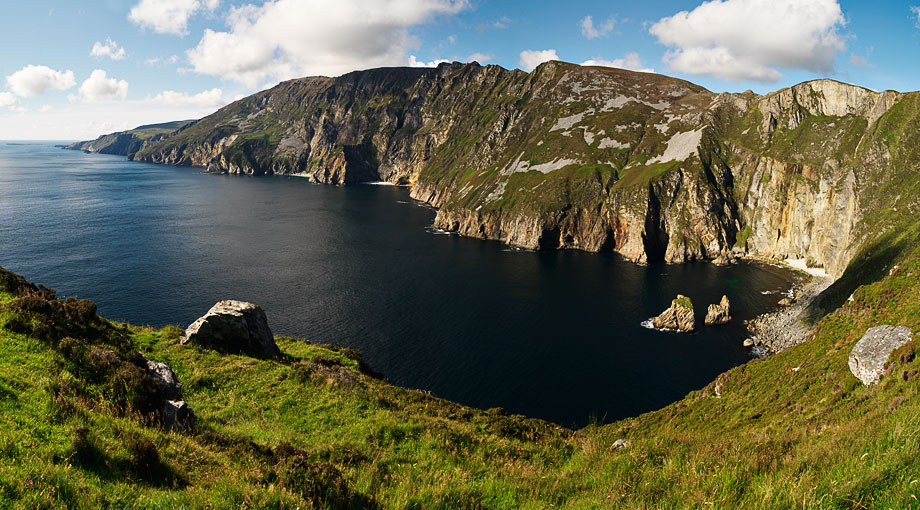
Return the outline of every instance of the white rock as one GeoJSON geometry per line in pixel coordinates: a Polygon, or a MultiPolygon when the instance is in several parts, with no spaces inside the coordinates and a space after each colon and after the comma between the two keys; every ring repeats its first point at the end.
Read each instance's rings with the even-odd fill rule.
{"type": "Polygon", "coordinates": [[[276,345],[265,314],[261,307],[247,302],[232,300],[221,300],[204,315],[189,326],[180,338],[180,343],[185,344],[192,342],[207,348],[225,352],[240,353],[271,357],[281,357],[281,352],[276,345]]]}
{"type": "Polygon", "coordinates": [[[848,363],[851,372],[867,386],[878,382],[890,353],[910,341],[912,337],[910,329],[900,326],[883,325],[869,328],[850,353],[848,363]]]}

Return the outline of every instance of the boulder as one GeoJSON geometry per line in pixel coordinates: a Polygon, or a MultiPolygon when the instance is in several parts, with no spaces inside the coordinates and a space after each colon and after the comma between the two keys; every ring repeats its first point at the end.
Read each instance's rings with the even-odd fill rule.
{"type": "Polygon", "coordinates": [[[778,306],[788,307],[794,304],[795,303],[794,299],[790,298],[789,296],[778,301],[778,306]]]}
{"type": "Polygon", "coordinates": [[[172,369],[167,364],[149,360],[146,360],[148,376],[161,381],[166,390],[166,398],[170,400],[182,400],[182,386],[172,369]]]}
{"type": "Polygon", "coordinates": [[[854,347],[849,356],[848,363],[851,372],[867,386],[878,382],[882,373],[886,362],[891,352],[912,340],[911,329],[900,326],[883,325],[869,328],[864,335],[854,347]]]}
{"type": "Polygon", "coordinates": [[[627,439],[617,439],[611,446],[611,450],[619,450],[628,448],[632,445],[632,441],[627,439]]]}
{"type": "Polygon", "coordinates": [[[163,426],[168,429],[180,432],[188,432],[194,425],[196,417],[191,409],[184,401],[168,400],[165,403],[163,417],[163,426]]]}
{"type": "Polygon", "coordinates": [[[708,308],[704,323],[707,325],[714,325],[725,324],[731,320],[730,311],[730,303],[727,297],[724,294],[719,304],[710,304],[708,308]]]}
{"type": "Polygon", "coordinates": [[[687,296],[679,295],[672,302],[671,306],[658,316],[653,319],[652,323],[655,328],[677,330],[681,332],[692,332],[695,328],[695,319],[691,300],[687,296]]]}
{"type": "Polygon", "coordinates": [[[194,343],[202,347],[230,353],[243,353],[259,357],[278,358],[281,353],[274,340],[273,335],[268,325],[266,316],[262,308],[251,303],[233,300],[221,300],[204,315],[191,324],[180,337],[180,344],[194,343]]]}

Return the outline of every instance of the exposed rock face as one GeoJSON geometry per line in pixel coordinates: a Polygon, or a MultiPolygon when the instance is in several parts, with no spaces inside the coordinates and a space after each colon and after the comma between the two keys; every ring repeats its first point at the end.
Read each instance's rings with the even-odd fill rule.
{"type": "Polygon", "coordinates": [[[715,94],[684,80],[617,69],[578,66],[555,61],[544,63],[530,73],[474,64],[443,64],[435,69],[390,68],[355,72],[336,78],[314,77],[288,81],[228,105],[212,115],[137,149],[136,160],[203,167],[210,172],[304,175],[319,183],[346,184],[380,180],[413,185],[411,195],[438,208],[435,227],[531,249],[574,249],[618,252],[635,262],[709,260],[726,263],[743,254],[798,259],[837,278],[874,233],[888,229],[886,215],[863,204],[884,202],[900,215],[920,212],[918,196],[902,191],[919,184],[915,146],[897,134],[920,132],[920,117],[894,113],[920,107],[919,93],[878,92],[829,80],[815,80],[769,94],[715,94]]]}
{"type": "Polygon", "coordinates": [[[864,335],[854,347],[849,356],[848,363],[851,372],[867,386],[878,382],[884,370],[884,366],[891,352],[909,342],[913,338],[910,329],[905,327],[886,325],[868,328],[864,335]]]}
{"type": "Polygon", "coordinates": [[[632,445],[632,441],[627,439],[617,439],[611,446],[611,450],[619,450],[628,448],[632,445]]]}
{"type": "Polygon", "coordinates": [[[695,319],[691,300],[684,295],[678,295],[676,299],[672,301],[672,305],[661,314],[652,320],[655,328],[677,330],[681,332],[691,332],[695,330],[695,319]]]}
{"type": "Polygon", "coordinates": [[[167,364],[154,361],[146,360],[148,376],[157,379],[162,383],[166,390],[166,398],[170,400],[182,400],[182,386],[172,369],[167,364]]]}
{"type": "Polygon", "coordinates": [[[191,324],[180,337],[180,344],[194,343],[203,347],[230,353],[243,353],[263,357],[280,357],[281,353],[276,344],[265,314],[261,307],[247,302],[231,300],[221,300],[204,315],[191,324]]]}
{"type": "Polygon", "coordinates": [[[727,297],[724,294],[719,304],[709,304],[704,323],[707,325],[714,325],[725,324],[731,320],[730,311],[730,303],[727,297]]]}
{"type": "Polygon", "coordinates": [[[140,126],[132,130],[104,135],[95,140],[79,142],[69,145],[68,149],[106,154],[121,155],[133,158],[134,154],[143,149],[164,140],[181,129],[186,127],[196,121],[177,121],[166,123],[140,126]]]}
{"type": "Polygon", "coordinates": [[[164,411],[163,426],[169,429],[179,432],[188,432],[194,425],[196,417],[192,410],[185,401],[178,400],[167,400],[165,404],[164,411]]]}

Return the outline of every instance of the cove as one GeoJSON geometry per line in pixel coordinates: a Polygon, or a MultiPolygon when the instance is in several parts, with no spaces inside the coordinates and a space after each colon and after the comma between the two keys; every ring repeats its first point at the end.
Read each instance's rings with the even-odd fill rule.
{"type": "Polygon", "coordinates": [[[60,150],[51,143],[0,143],[0,266],[57,289],[59,294],[96,300],[101,316],[140,325],[185,327],[222,297],[251,301],[265,308],[274,333],[355,348],[392,383],[479,408],[496,407],[576,428],[592,421],[607,422],[663,407],[708,383],[720,373],[752,358],[744,346],[744,321],[770,309],[792,281],[788,272],[771,266],[745,263],[723,268],[706,263],[638,266],[610,253],[516,251],[501,244],[439,233],[430,227],[435,212],[410,199],[406,189],[384,186],[339,187],[313,184],[302,178],[205,175],[198,169],[130,162],[121,157],[60,150]],[[733,306],[731,323],[685,335],[648,330],[641,323],[665,309],[678,292],[692,298],[700,326],[707,305],[727,294],[733,306]]]}

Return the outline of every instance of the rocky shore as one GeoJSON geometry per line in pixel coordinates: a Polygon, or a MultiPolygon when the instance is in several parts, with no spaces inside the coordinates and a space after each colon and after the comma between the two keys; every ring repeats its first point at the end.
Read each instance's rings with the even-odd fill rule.
{"type": "Polygon", "coordinates": [[[810,303],[823,291],[833,283],[834,278],[811,275],[800,271],[786,299],[792,302],[789,306],[784,306],[775,311],[763,314],[745,323],[751,335],[745,342],[746,346],[753,347],[755,353],[761,356],[765,356],[779,352],[804,342],[814,326],[805,323],[805,313],[810,303]]]}

